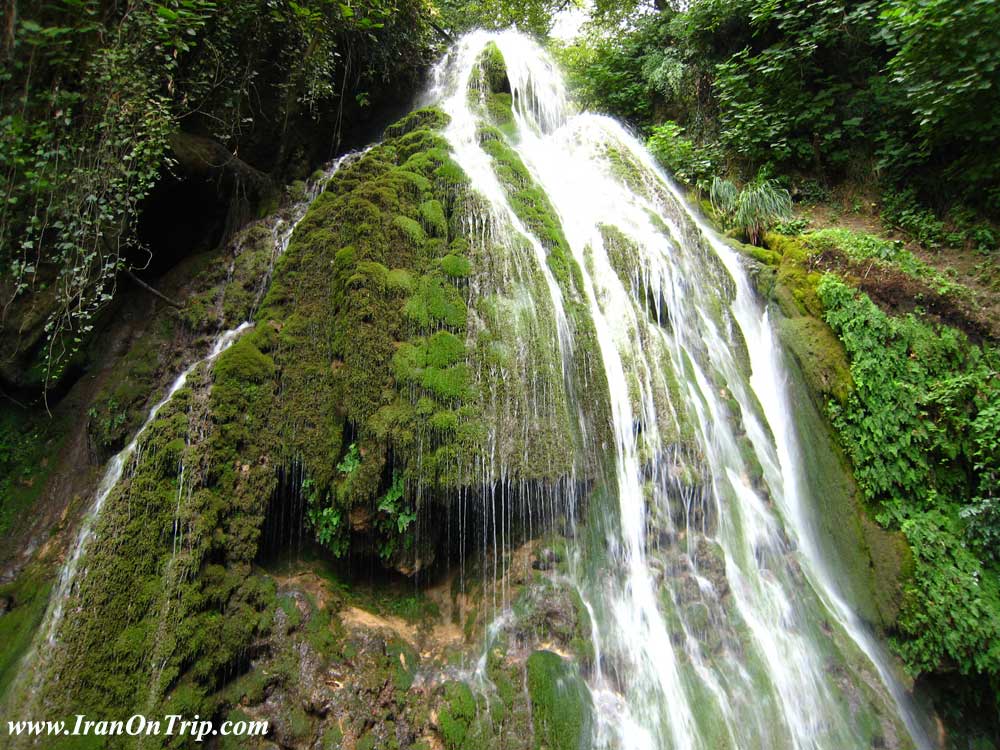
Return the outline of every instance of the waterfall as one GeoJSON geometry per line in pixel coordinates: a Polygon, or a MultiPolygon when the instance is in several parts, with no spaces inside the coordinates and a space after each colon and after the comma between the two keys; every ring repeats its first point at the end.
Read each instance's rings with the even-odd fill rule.
{"type": "MultiPolygon", "coordinates": [[[[610,466],[606,506],[590,511],[589,518],[606,518],[602,540],[578,543],[572,578],[593,620],[596,661],[587,677],[595,711],[593,747],[637,749],[760,748],[831,749],[868,748],[888,739],[895,746],[931,747],[886,655],[839,592],[831,565],[822,558],[809,518],[811,504],[793,423],[785,366],[766,308],[755,298],[737,254],[702,222],[636,139],[613,119],[572,110],[558,69],[536,43],[515,32],[474,32],[460,40],[435,70],[430,98],[451,117],[444,136],[487,208],[494,234],[505,247],[526,240],[544,276],[548,300],[534,300],[554,309],[567,392],[573,392],[575,333],[565,310],[574,302],[550,271],[542,238],[521,220],[484,144],[483,126],[490,123],[489,91],[481,84],[483,55],[498,49],[503,59],[514,120],[503,136],[552,205],[580,273],[582,302],[592,321],[607,387],[612,431],[601,447],[610,466]]],[[[581,416],[581,431],[592,434],[598,429],[581,416]]]]}
{"type": "MultiPolygon", "coordinates": [[[[448,454],[454,502],[431,498],[426,507],[457,516],[424,518],[458,535],[458,555],[480,551],[484,576],[493,576],[488,648],[516,621],[507,578],[509,549],[516,540],[552,528],[559,515],[569,535],[568,577],[590,622],[591,655],[582,667],[592,714],[588,747],[621,750],[833,750],[932,747],[890,657],[840,589],[836,562],[827,558],[811,516],[818,499],[811,495],[784,357],[767,309],[754,294],[738,253],[704,223],[632,134],[613,119],[575,110],[556,65],[535,42],[516,32],[474,32],[460,39],[435,68],[428,98],[449,117],[433,149],[444,163],[447,149],[470,183],[447,231],[468,245],[469,277],[460,287],[469,301],[468,323],[448,327],[466,332],[465,355],[478,399],[461,417],[477,409],[486,436],[463,443],[469,455],[448,454]]],[[[34,651],[67,643],[64,617],[87,574],[88,554],[105,503],[139,462],[150,424],[198,369],[208,366],[252,324],[248,321],[221,333],[178,375],[124,449],[109,462],[58,579],[34,651]]],[[[273,255],[253,298],[252,319],[271,281],[271,269],[323,184],[350,156],[336,162],[300,201],[272,224],[273,255]]],[[[197,479],[196,468],[180,464],[164,561],[169,575],[184,543],[181,509],[197,479]]],[[[302,272],[329,271],[336,248],[320,242],[302,272]]],[[[155,666],[146,705],[156,705],[165,660],[155,666]]],[[[165,631],[176,602],[165,596],[155,618],[165,631]]],[[[309,467],[295,463],[289,483],[300,493],[309,467]]],[[[489,690],[485,656],[469,681],[489,690]]],[[[35,666],[35,687],[51,677],[35,666]]],[[[409,186],[431,180],[410,173],[409,186]]]]}

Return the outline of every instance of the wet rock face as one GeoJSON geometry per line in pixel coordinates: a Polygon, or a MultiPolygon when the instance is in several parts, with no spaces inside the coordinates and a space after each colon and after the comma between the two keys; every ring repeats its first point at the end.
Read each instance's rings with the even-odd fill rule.
{"type": "Polygon", "coordinates": [[[271,632],[252,646],[253,656],[244,674],[222,689],[218,697],[230,713],[270,722],[269,735],[252,746],[260,748],[420,748],[424,750],[529,750],[540,747],[575,749],[589,727],[589,696],[582,681],[587,662],[586,646],[589,622],[576,594],[561,576],[562,556],[559,539],[546,544],[532,542],[511,551],[506,574],[499,579],[481,578],[471,568],[465,589],[449,580],[414,596],[421,604],[407,613],[400,607],[404,598],[398,591],[352,589],[306,570],[279,579],[271,632]],[[511,605],[509,614],[498,619],[487,644],[455,625],[470,618],[478,635],[492,619],[494,594],[502,597],[505,591],[511,605]],[[538,572],[533,563],[558,560],[553,569],[538,572]]]}
{"type": "Polygon", "coordinates": [[[257,646],[261,654],[253,663],[249,672],[226,691],[237,699],[241,711],[257,719],[267,720],[271,729],[267,739],[283,748],[303,748],[335,746],[361,746],[367,737],[378,747],[414,748],[427,727],[429,690],[415,683],[421,660],[415,648],[394,630],[393,622],[372,616],[369,623],[345,623],[327,606],[318,606],[311,594],[293,587],[280,593],[272,634],[257,646]],[[263,681],[263,690],[252,690],[263,681]]]}

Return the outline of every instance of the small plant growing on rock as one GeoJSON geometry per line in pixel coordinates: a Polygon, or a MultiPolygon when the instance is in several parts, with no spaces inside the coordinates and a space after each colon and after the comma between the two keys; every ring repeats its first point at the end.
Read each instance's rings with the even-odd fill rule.
{"type": "Polygon", "coordinates": [[[710,202],[726,228],[738,230],[742,236],[752,244],[759,246],[764,233],[779,222],[790,218],[792,214],[792,203],[790,193],[770,179],[759,178],[739,189],[729,180],[715,177],[710,187],[710,202]]]}
{"type": "Polygon", "coordinates": [[[360,452],[356,443],[352,443],[343,459],[337,465],[337,469],[341,474],[350,475],[359,467],[361,462],[360,457],[360,452]]]}

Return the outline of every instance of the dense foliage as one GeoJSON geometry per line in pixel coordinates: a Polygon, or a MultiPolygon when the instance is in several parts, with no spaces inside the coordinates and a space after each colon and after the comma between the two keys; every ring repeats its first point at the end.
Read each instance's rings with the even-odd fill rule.
{"type": "MultiPolygon", "coordinates": [[[[666,120],[676,122],[701,149],[722,148],[722,164],[738,175],[752,178],[763,165],[772,171],[832,179],[878,177],[888,186],[903,184],[917,192],[916,197],[941,211],[961,202],[994,217],[1000,214],[1000,161],[997,156],[1000,103],[1000,11],[993,1],[837,0],[697,0],[689,4],[649,7],[598,2],[597,20],[586,37],[563,50],[562,56],[583,103],[605,110],[650,130],[666,120]]],[[[689,182],[697,181],[705,153],[692,152],[689,182]]]]}
{"type": "Polygon", "coordinates": [[[0,91],[0,279],[5,329],[5,361],[26,350],[37,371],[17,383],[48,385],[57,380],[94,325],[96,314],[112,299],[120,270],[147,262],[134,233],[139,208],[172,160],[171,137],[182,129],[217,141],[226,160],[250,151],[258,169],[283,175],[294,155],[289,143],[295,123],[328,120],[318,132],[339,130],[342,111],[367,105],[373,88],[387,89],[391,77],[412,77],[413,65],[425,61],[428,35],[423,19],[428,7],[420,0],[396,3],[374,0],[352,4],[325,0],[283,1],[257,0],[172,0],[122,3],[109,0],[62,0],[44,4],[8,3],[0,91]]]}
{"type": "MultiPolygon", "coordinates": [[[[907,592],[894,644],[914,672],[956,670],[963,675],[983,675],[1000,688],[1000,573],[997,542],[1000,532],[1000,352],[991,347],[974,345],[952,327],[936,328],[913,315],[898,318],[885,314],[870,299],[830,274],[822,279],[817,290],[826,310],[826,319],[843,342],[850,358],[854,389],[843,405],[831,401],[830,414],[855,467],[857,481],[885,525],[903,529],[915,557],[914,579],[907,592]]],[[[965,700],[990,700],[965,684],[965,700]]]]}
{"type": "Polygon", "coordinates": [[[514,27],[526,32],[542,36],[552,28],[554,14],[570,5],[570,0],[477,0],[473,2],[459,2],[455,0],[443,0],[437,3],[437,16],[440,20],[440,28],[451,34],[456,34],[477,28],[496,29],[504,29],[514,27]]]}

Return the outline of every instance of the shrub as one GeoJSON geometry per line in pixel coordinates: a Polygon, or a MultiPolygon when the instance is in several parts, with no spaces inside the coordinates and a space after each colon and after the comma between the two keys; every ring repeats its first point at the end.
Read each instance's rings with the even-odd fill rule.
{"type": "Polygon", "coordinates": [[[778,187],[773,180],[759,178],[739,191],[730,181],[716,177],[713,181],[710,190],[710,198],[713,208],[717,211],[727,228],[738,230],[751,244],[760,245],[764,233],[780,221],[791,217],[792,213],[791,197],[786,189],[778,187]]]}
{"type": "Polygon", "coordinates": [[[677,179],[686,184],[700,187],[705,184],[715,170],[714,159],[709,150],[699,146],[683,135],[684,129],[674,122],[669,120],[652,128],[650,137],[647,141],[647,147],[660,163],[668,169],[677,179]]]}

